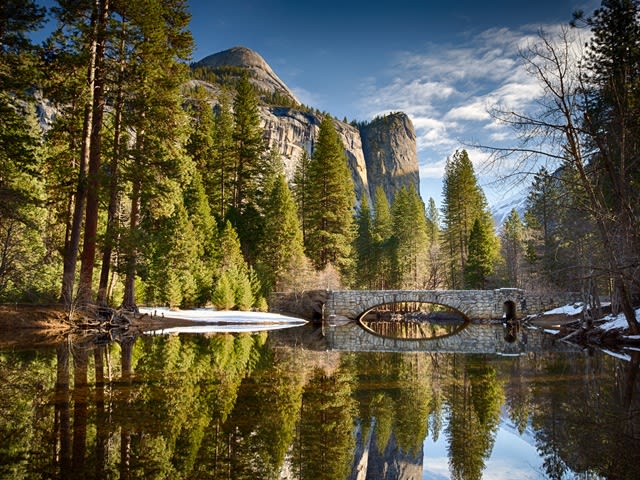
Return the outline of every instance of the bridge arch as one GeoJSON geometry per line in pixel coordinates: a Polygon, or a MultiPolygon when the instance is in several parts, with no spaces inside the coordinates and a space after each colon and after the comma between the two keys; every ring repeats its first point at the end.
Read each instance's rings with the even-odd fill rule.
{"type": "Polygon", "coordinates": [[[359,314],[356,320],[360,322],[365,316],[374,310],[387,305],[394,305],[392,304],[401,305],[404,303],[408,303],[425,304],[435,305],[447,308],[451,310],[455,313],[460,315],[465,322],[470,320],[466,313],[462,311],[455,307],[442,303],[433,302],[431,301],[403,300],[396,302],[386,302],[377,304],[370,307],[366,310],[359,314]]]}

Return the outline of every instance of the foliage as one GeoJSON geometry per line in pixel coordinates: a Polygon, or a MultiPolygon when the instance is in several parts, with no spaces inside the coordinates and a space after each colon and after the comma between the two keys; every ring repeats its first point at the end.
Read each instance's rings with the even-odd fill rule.
{"type": "Polygon", "coordinates": [[[353,182],[342,143],[335,129],[332,119],[327,116],[322,120],[314,152],[308,168],[307,198],[305,208],[304,218],[308,220],[308,226],[305,230],[305,250],[318,271],[330,264],[335,265],[343,277],[348,276],[351,265],[351,251],[353,235],[353,210],[355,199],[353,182]]]}
{"type": "Polygon", "coordinates": [[[393,233],[390,240],[392,260],[392,281],[395,288],[404,289],[423,289],[428,282],[429,270],[429,247],[430,243],[424,205],[418,194],[413,187],[407,189],[403,187],[396,195],[392,207],[392,223],[393,233]]]}
{"type": "Polygon", "coordinates": [[[442,207],[443,225],[442,237],[443,253],[447,259],[447,282],[450,288],[461,288],[464,283],[463,279],[469,254],[469,244],[471,231],[476,219],[482,219],[487,230],[491,221],[484,194],[478,185],[473,166],[466,150],[457,151],[452,157],[447,159],[443,184],[443,203],[442,207]]]}

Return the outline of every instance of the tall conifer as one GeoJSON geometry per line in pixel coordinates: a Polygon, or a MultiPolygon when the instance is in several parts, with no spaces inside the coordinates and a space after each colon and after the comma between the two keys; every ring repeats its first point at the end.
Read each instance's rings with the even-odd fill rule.
{"type": "Polygon", "coordinates": [[[463,276],[468,255],[468,244],[472,227],[476,219],[484,219],[489,222],[490,218],[485,197],[477,182],[473,166],[466,150],[460,150],[447,160],[443,185],[443,202],[442,209],[444,228],[442,234],[444,253],[447,257],[448,271],[448,283],[451,288],[462,288],[464,283],[463,276]]]}
{"type": "Polygon", "coordinates": [[[355,200],[354,187],[343,146],[339,138],[332,120],[329,116],[325,116],[320,126],[318,137],[308,171],[307,200],[305,217],[309,219],[305,240],[306,253],[319,271],[330,264],[336,266],[343,276],[347,275],[350,267],[351,249],[353,234],[353,211],[355,200]]]}

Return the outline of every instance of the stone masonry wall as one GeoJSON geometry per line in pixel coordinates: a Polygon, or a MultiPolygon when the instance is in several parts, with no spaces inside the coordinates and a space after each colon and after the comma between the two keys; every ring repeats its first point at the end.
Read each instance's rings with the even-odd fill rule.
{"type": "Polygon", "coordinates": [[[384,304],[404,302],[415,302],[439,304],[453,308],[473,320],[485,320],[503,318],[505,302],[514,302],[516,309],[516,317],[521,318],[527,315],[537,313],[579,300],[579,295],[572,293],[565,293],[551,296],[528,294],[522,289],[497,289],[495,290],[452,290],[414,291],[392,290],[368,291],[329,291],[327,302],[325,306],[325,319],[332,316],[343,317],[353,320],[372,308],[384,304]]]}

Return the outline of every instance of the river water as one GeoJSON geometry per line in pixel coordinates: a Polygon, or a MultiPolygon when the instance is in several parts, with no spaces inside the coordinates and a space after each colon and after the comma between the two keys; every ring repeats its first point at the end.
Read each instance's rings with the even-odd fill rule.
{"type": "MultiPolygon", "coordinates": [[[[632,479],[640,478],[640,387],[637,377],[640,353],[629,352],[625,360],[601,352],[551,348],[504,353],[335,351],[327,344],[322,329],[309,326],[279,331],[255,333],[144,335],[103,344],[90,337],[68,338],[59,344],[37,349],[16,347],[0,352],[0,479],[76,478],[81,479],[466,479],[632,479]]],[[[488,326],[495,338],[502,337],[502,326],[488,326]]]]}

